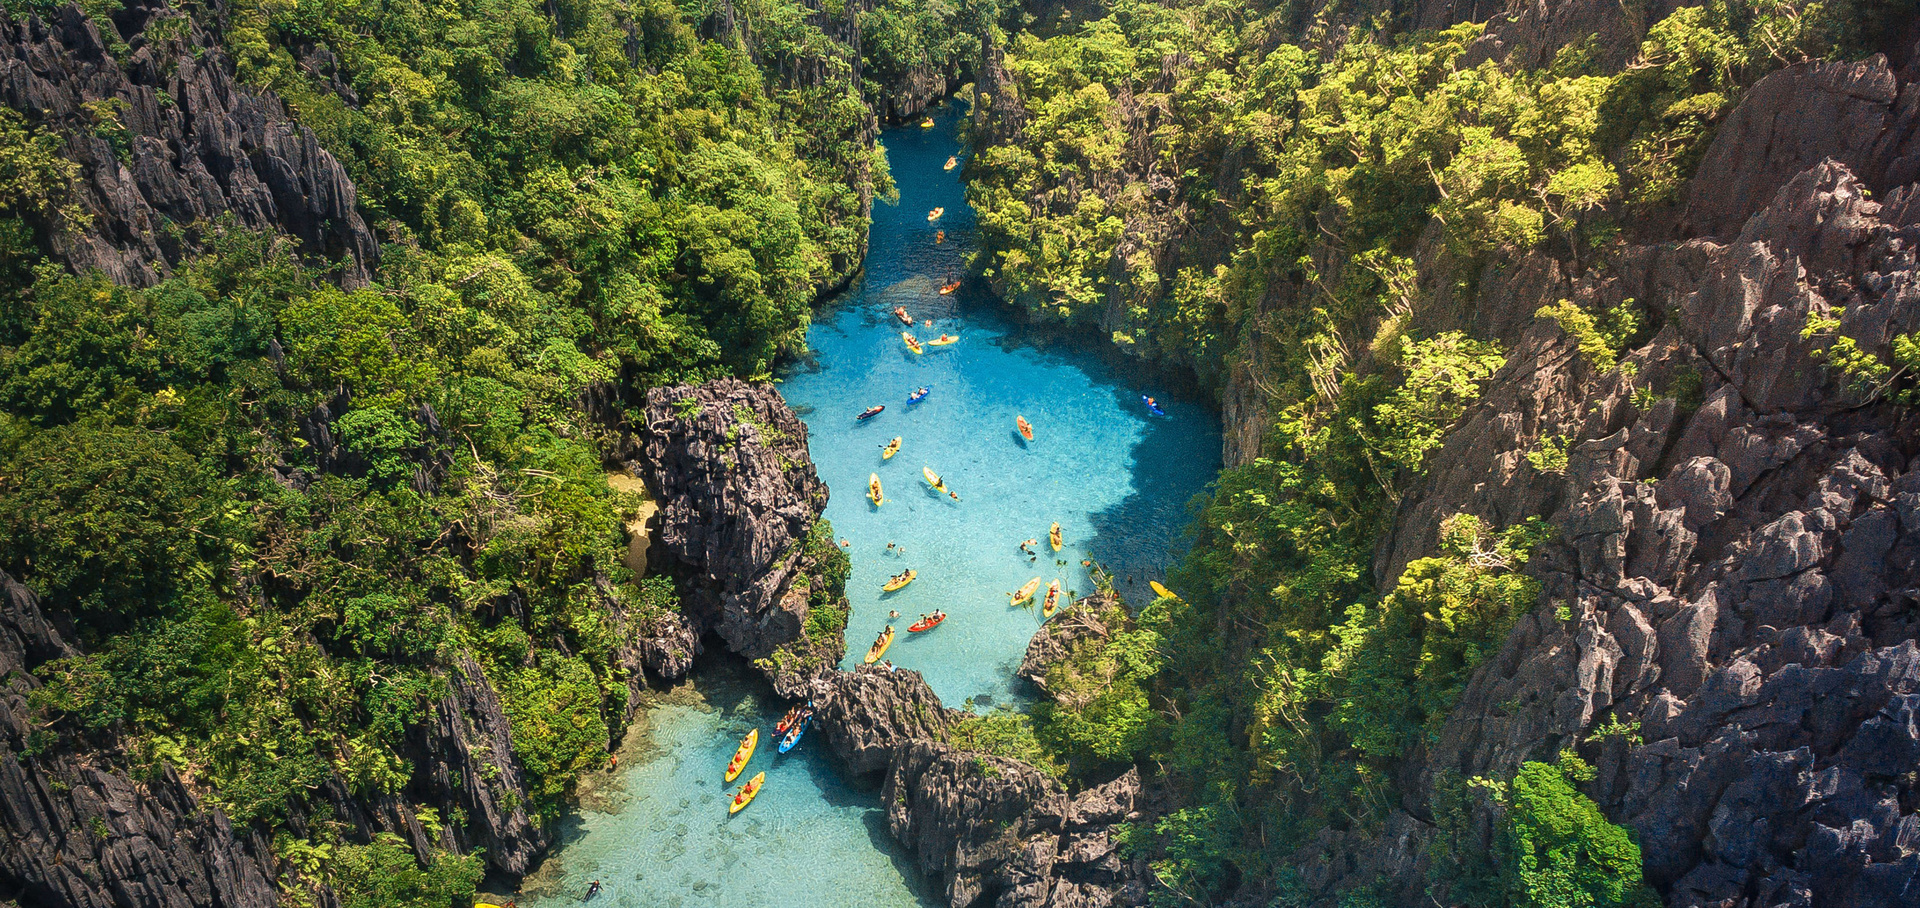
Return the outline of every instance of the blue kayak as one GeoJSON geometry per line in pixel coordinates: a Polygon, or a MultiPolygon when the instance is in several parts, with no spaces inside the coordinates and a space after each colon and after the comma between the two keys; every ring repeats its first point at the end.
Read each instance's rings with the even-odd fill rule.
{"type": "Polygon", "coordinates": [[[924,400],[930,392],[930,387],[924,387],[912,393],[907,398],[907,404],[916,404],[924,400]]]}
{"type": "Polygon", "coordinates": [[[809,722],[810,716],[802,719],[793,726],[778,747],[778,752],[784,754],[788,752],[797,744],[809,722]]]}
{"type": "Polygon", "coordinates": [[[1162,409],[1158,407],[1152,398],[1145,395],[1141,395],[1141,400],[1143,404],[1153,415],[1163,417],[1166,415],[1162,409]]]}

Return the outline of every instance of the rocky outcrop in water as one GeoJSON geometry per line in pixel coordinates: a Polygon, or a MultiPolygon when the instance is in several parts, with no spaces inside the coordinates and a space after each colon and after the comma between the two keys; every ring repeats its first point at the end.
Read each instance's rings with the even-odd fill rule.
{"type": "Polygon", "coordinates": [[[1141,783],[1136,771],[1071,797],[1058,780],[1019,760],[965,750],[948,740],[952,724],[967,714],[946,710],[918,672],[867,667],[817,678],[808,694],[817,706],[815,733],[852,776],[884,775],[883,799],[891,835],[914,852],[919,870],[940,882],[946,902],[953,907],[1072,908],[1145,904],[1145,869],[1122,859],[1113,838],[1114,825],[1137,817],[1141,783]]]}
{"type": "Polygon", "coordinates": [[[835,665],[844,654],[844,567],[844,557],[818,525],[828,494],[808,459],[806,428],[770,385],[722,380],[703,385],[652,389],[647,394],[644,425],[639,427],[646,483],[660,507],[660,549],[683,594],[682,610],[698,632],[715,634],[733,651],[756,661],[783,696],[796,696],[809,679],[835,665]]]}
{"type": "Polygon", "coordinates": [[[160,0],[133,0],[115,12],[110,33],[71,3],[44,15],[0,16],[0,103],[26,114],[30,122],[63,138],[67,157],[81,166],[69,200],[88,218],[84,225],[57,218],[43,223],[54,255],[74,270],[99,270],[119,284],[152,285],[197,247],[197,236],[225,217],[244,227],[280,231],[301,241],[300,251],[315,262],[340,263],[340,282],[363,285],[378,255],[375,239],[356,210],[357,192],[343,169],[306,128],[290,121],[278,99],[237,86],[231,62],[214,39],[187,14],[160,0]]]}
{"type": "Polygon", "coordinates": [[[1119,627],[1110,626],[1126,619],[1123,605],[1112,593],[1098,592],[1075,602],[1043,625],[1031,638],[1016,674],[1049,694],[1047,676],[1053,667],[1071,657],[1075,649],[1084,644],[1098,644],[1106,642],[1119,627]],[[1123,609],[1117,614],[1113,613],[1115,608],[1123,609]]]}
{"type": "Polygon", "coordinates": [[[1729,120],[1696,179],[1689,223],[1719,233],[1674,245],[1627,247],[1575,278],[1537,259],[1508,268],[1481,292],[1481,317],[1516,330],[1514,351],[1480,403],[1432,460],[1430,479],[1406,500],[1375,567],[1382,581],[1432,549],[1440,520],[1463,511],[1500,526],[1543,513],[1557,533],[1528,567],[1544,584],[1541,604],[1477,673],[1434,745],[1404,762],[1402,809],[1377,836],[1327,835],[1297,856],[1309,886],[1324,893],[1384,877],[1404,901],[1423,891],[1435,787],[1448,777],[1510,777],[1520,764],[1576,747],[1599,771],[1588,790],[1609,817],[1639,834],[1648,878],[1670,905],[1911,905],[1920,871],[1920,793],[1912,771],[1920,751],[1920,597],[1920,416],[1888,398],[1906,384],[1854,384],[1819,355],[1839,335],[1890,363],[1894,338],[1920,330],[1920,186],[1890,182],[1913,179],[1909,115],[1920,86],[1901,85],[1877,62],[1795,67],[1767,79],[1729,120]],[[1598,312],[1634,298],[1664,323],[1616,369],[1599,371],[1553,321],[1525,316],[1561,298],[1598,312]],[[1546,437],[1569,439],[1565,470],[1544,472],[1526,458],[1546,437]],[[1833,328],[1808,334],[1809,316],[1838,319],[1833,328]],[[1609,720],[1632,734],[1592,735],[1609,720]]]}
{"type": "Polygon", "coordinates": [[[897,748],[916,740],[945,741],[949,722],[948,712],[918,672],[864,666],[854,671],[833,673],[816,682],[809,694],[817,707],[814,725],[821,740],[851,774],[869,775],[886,770],[897,748]]]}

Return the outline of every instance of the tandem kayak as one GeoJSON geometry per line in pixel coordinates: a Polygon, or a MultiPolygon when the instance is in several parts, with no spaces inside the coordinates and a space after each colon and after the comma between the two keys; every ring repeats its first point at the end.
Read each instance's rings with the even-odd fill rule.
{"type": "Polygon", "coordinates": [[[759,736],[757,728],[751,730],[744,738],[728,764],[726,770],[725,781],[732,782],[743,770],[751,758],[757,746],[759,736]]]}
{"type": "Polygon", "coordinates": [[[1010,605],[1017,606],[1032,599],[1042,583],[1041,577],[1034,577],[1012,595],[1010,605]]]}
{"type": "Polygon", "coordinates": [[[891,592],[899,590],[912,582],[917,576],[917,572],[912,569],[908,569],[893,577],[882,587],[882,592],[891,592]]]}
{"type": "Polygon", "coordinates": [[[871,473],[868,490],[868,496],[876,508],[883,503],[883,494],[881,482],[876,473],[871,473]]]}
{"type": "Polygon", "coordinates": [[[924,632],[936,627],[946,619],[947,615],[943,613],[937,613],[932,616],[921,620],[909,626],[908,631],[915,633],[924,632]]]}
{"type": "Polygon", "coordinates": [[[939,290],[939,295],[949,295],[956,291],[961,285],[961,281],[957,280],[941,286],[939,290]]]}
{"type": "Polygon", "coordinates": [[[951,171],[958,165],[957,156],[950,156],[943,165],[943,170],[951,171]]]}
{"type": "Polygon", "coordinates": [[[1154,398],[1145,395],[1141,395],[1141,400],[1143,404],[1153,415],[1163,417],[1167,414],[1158,406],[1154,398]]]}
{"type": "Polygon", "coordinates": [[[864,657],[864,664],[873,664],[881,659],[895,637],[895,632],[892,626],[888,625],[885,630],[881,633],[864,657]]]}
{"type": "Polygon", "coordinates": [[[1042,609],[1043,618],[1051,618],[1057,609],[1058,599],[1060,591],[1060,581],[1056,579],[1049,583],[1046,597],[1042,609]]]}
{"type": "Polygon", "coordinates": [[[924,400],[930,393],[930,387],[922,387],[917,390],[908,396],[907,401],[909,405],[916,404],[924,400]]]}
{"type": "Polygon", "coordinates": [[[902,332],[901,336],[908,349],[917,354],[921,354],[923,350],[921,343],[909,332],[902,332]]]}
{"type": "Polygon", "coordinates": [[[874,405],[855,417],[857,421],[864,421],[880,414],[885,409],[885,405],[874,405]]]}
{"type": "Polygon", "coordinates": [[[732,799],[729,808],[729,815],[737,813],[751,803],[763,787],[765,780],[765,771],[757,773],[732,799]]]}
{"type": "Polygon", "coordinates": [[[930,222],[937,221],[944,213],[944,207],[937,207],[928,212],[927,219],[930,222]]]}
{"type": "Polygon", "coordinates": [[[893,311],[895,316],[905,325],[910,326],[914,323],[910,314],[902,307],[896,307],[893,311]]]}
{"type": "Polygon", "coordinates": [[[1016,426],[1021,436],[1028,441],[1034,440],[1034,432],[1031,423],[1024,418],[1024,416],[1016,415],[1016,426]]]}
{"type": "Polygon", "coordinates": [[[896,436],[883,448],[882,452],[883,460],[887,460],[896,454],[900,449],[902,441],[902,437],[896,436]]]}
{"type": "Polygon", "coordinates": [[[801,705],[795,704],[777,724],[775,731],[776,735],[783,735],[801,719],[803,709],[801,705]]]}
{"type": "Polygon", "coordinates": [[[810,721],[811,714],[800,719],[788,732],[778,745],[778,753],[783,754],[788,753],[799,741],[810,721]]]}

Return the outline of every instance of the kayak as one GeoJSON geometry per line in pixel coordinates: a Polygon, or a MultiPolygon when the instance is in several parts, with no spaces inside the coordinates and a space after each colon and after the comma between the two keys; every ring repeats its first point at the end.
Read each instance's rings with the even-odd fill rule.
{"type": "Polygon", "coordinates": [[[867,409],[856,417],[856,421],[863,421],[878,415],[885,409],[884,405],[877,405],[867,409]]]}
{"type": "Polygon", "coordinates": [[[1150,580],[1150,586],[1157,595],[1166,598],[1179,599],[1179,597],[1169,589],[1158,581],[1154,581],[1150,580]]]}
{"type": "Polygon", "coordinates": [[[909,632],[917,633],[929,630],[937,626],[948,617],[944,614],[937,614],[929,618],[915,623],[908,628],[909,632]]]}
{"type": "Polygon", "coordinates": [[[898,453],[902,442],[902,438],[897,436],[888,443],[884,448],[882,452],[884,461],[898,453]]]}
{"type": "Polygon", "coordinates": [[[1049,535],[1049,541],[1053,550],[1057,552],[1061,549],[1063,544],[1061,531],[1059,523],[1055,522],[1050,526],[1049,535]]]}
{"type": "Polygon", "coordinates": [[[957,166],[957,156],[950,156],[943,165],[943,169],[949,171],[953,169],[957,166]]]}
{"type": "Polygon", "coordinates": [[[918,354],[923,352],[921,343],[909,332],[902,332],[901,336],[906,345],[913,353],[918,354]]]}
{"type": "Polygon", "coordinates": [[[871,473],[870,478],[868,496],[875,506],[880,506],[883,502],[883,495],[881,483],[877,476],[877,473],[871,473]]]}
{"type": "Polygon", "coordinates": [[[906,311],[904,307],[896,307],[893,311],[896,317],[904,324],[910,326],[914,323],[910,314],[906,311]]]}
{"type": "Polygon", "coordinates": [[[891,592],[899,590],[912,582],[917,576],[917,572],[912,569],[908,569],[901,574],[890,579],[882,588],[882,592],[891,592]]]}
{"type": "Polygon", "coordinates": [[[1028,582],[1012,595],[1010,605],[1017,606],[1032,599],[1042,582],[1041,577],[1035,577],[1028,582]]]}
{"type": "Polygon", "coordinates": [[[1154,399],[1142,394],[1141,399],[1143,404],[1153,415],[1163,417],[1167,414],[1155,403],[1154,399]]]}
{"type": "Polygon", "coordinates": [[[808,724],[810,717],[806,717],[797,722],[780,742],[778,746],[778,752],[784,754],[788,752],[797,744],[808,724]]]}
{"type": "Polygon", "coordinates": [[[930,392],[930,387],[924,387],[910,394],[907,400],[907,404],[916,404],[924,400],[930,392]]]}
{"type": "Polygon", "coordinates": [[[750,730],[744,738],[728,764],[726,770],[725,781],[731,782],[739,775],[750,760],[758,742],[758,728],[750,730]]]}
{"type": "Polygon", "coordinates": [[[935,121],[931,117],[922,119],[920,126],[923,128],[930,128],[935,125],[935,121]]]}
{"type": "Polygon", "coordinates": [[[944,230],[936,230],[935,244],[943,244],[946,237],[944,230]]]}
{"type": "Polygon", "coordinates": [[[1047,594],[1043,603],[1042,612],[1044,618],[1051,618],[1057,608],[1057,604],[1060,591],[1060,582],[1056,579],[1049,583],[1047,594]]]}
{"type": "Polygon", "coordinates": [[[894,639],[895,633],[890,624],[876,640],[864,657],[864,664],[872,664],[880,660],[894,639]]]}
{"type": "Polygon", "coordinates": [[[801,717],[802,709],[801,705],[794,705],[776,725],[776,735],[784,735],[801,717]]]}
{"type": "Polygon", "coordinates": [[[1016,425],[1022,437],[1029,441],[1034,440],[1034,434],[1032,426],[1023,416],[1016,416],[1016,425]]]}
{"type": "Polygon", "coordinates": [[[765,780],[765,772],[761,771],[732,798],[729,808],[729,815],[737,813],[753,801],[764,784],[765,780]]]}
{"type": "Polygon", "coordinates": [[[940,295],[949,295],[959,288],[961,281],[955,281],[942,286],[939,291],[940,295]]]}
{"type": "Polygon", "coordinates": [[[938,220],[944,213],[944,207],[936,207],[929,212],[926,219],[930,222],[938,220]]]}
{"type": "Polygon", "coordinates": [[[923,467],[923,476],[928,484],[937,490],[946,491],[942,478],[928,467],[923,467]]]}
{"type": "Polygon", "coordinates": [[[926,342],[926,346],[944,346],[956,343],[960,340],[959,336],[948,335],[943,333],[940,337],[926,342]]]}

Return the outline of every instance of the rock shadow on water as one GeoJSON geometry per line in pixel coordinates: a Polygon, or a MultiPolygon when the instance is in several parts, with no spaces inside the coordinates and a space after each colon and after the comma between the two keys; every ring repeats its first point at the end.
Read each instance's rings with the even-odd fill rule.
{"type": "MultiPolygon", "coordinates": [[[[1131,450],[1131,492],[1118,503],[1088,515],[1094,532],[1084,547],[1090,556],[1112,572],[1118,593],[1136,606],[1154,599],[1148,581],[1164,579],[1166,570],[1185,552],[1187,531],[1197,512],[1197,503],[1212,493],[1220,466],[1221,430],[1204,405],[1170,394],[1156,395],[1171,418],[1151,418],[1140,409],[1144,431],[1131,450]],[[1146,546],[1142,540],[1170,540],[1162,546],[1146,546]],[[1170,489],[1201,489],[1183,497],[1170,489]]],[[[1122,404],[1141,409],[1132,391],[1121,389],[1122,404]]]]}

